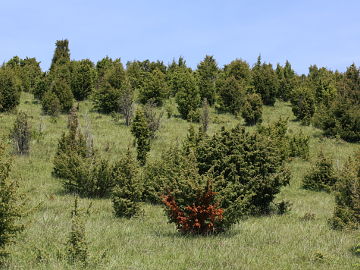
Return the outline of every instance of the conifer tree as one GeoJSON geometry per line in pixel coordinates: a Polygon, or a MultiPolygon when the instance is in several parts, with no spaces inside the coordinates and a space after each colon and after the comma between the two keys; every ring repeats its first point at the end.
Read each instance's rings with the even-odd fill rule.
{"type": "Polygon", "coordinates": [[[54,53],[51,64],[50,71],[53,71],[56,65],[64,65],[70,63],[70,58],[69,41],[66,39],[63,40],[57,40],[55,44],[56,47],[54,53]]]}
{"type": "Polygon", "coordinates": [[[136,112],[131,128],[131,131],[135,138],[137,150],[137,159],[140,163],[141,165],[145,165],[147,156],[147,154],[150,150],[150,144],[151,132],[148,126],[144,112],[140,109],[139,108],[136,112]]]}
{"type": "Polygon", "coordinates": [[[224,79],[218,81],[218,91],[219,97],[218,104],[218,108],[220,111],[229,112],[236,115],[240,112],[244,99],[246,92],[247,87],[244,81],[236,80],[235,76],[231,76],[224,79]]]}
{"type": "Polygon", "coordinates": [[[166,78],[165,74],[158,69],[156,69],[151,72],[147,72],[145,76],[144,77],[143,85],[139,88],[140,94],[139,99],[142,104],[147,104],[145,103],[151,102],[157,105],[157,106],[161,106],[163,103],[164,99],[168,97],[169,93],[169,90],[166,82],[166,78]]]}
{"type": "Polygon", "coordinates": [[[0,112],[5,112],[10,111],[16,108],[16,107],[20,102],[20,86],[19,82],[16,77],[16,74],[10,68],[6,67],[1,67],[0,70],[0,112]]]}
{"type": "Polygon", "coordinates": [[[95,86],[96,78],[96,71],[92,62],[88,58],[80,61],[71,61],[71,89],[74,96],[76,100],[83,100],[87,98],[93,91],[95,86]]]}
{"type": "Polygon", "coordinates": [[[275,104],[278,88],[278,82],[276,74],[273,69],[271,64],[264,64],[266,63],[261,64],[261,58],[259,55],[258,60],[253,69],[253,85],[255,90],[262,98],[263,104],[272,106],[275,104]]]}
{"type": "Polygon", "coordinates": [[[254,93],[250,94],[247,94],[242,108],[241,109],[241,113],[247,125],[254,125],[262,121],[262,102],[261,98],[258,94],[254,93]]]}
{"type": "Polygon", "coordinates": [[[341,172],[338,180],[336,186],[335,200],[336,204],[333,217],[329,220],[331,224],[334,229],[356,229],[360,228],[360,151],[353,157],[349,158],[341,172]]]}
{"type": "Polygon", "coordinates": [[[124,157],[114,164],[112,171],[113,176],[115,180],[115,186],[112,192],[112,201],[115,215],[118,217],[124,217],[129,218],[135,215],[139,212],[139,203],[141,196],[141,191],[139,179],[139,169],[137,163],[132,154],[129,147],[126,154],[124,157]]]}
{"type": "Polygon", "coordinates": [[[23,203],[21,202],[21,198],[17,190],[17,184],[9,179],[9,176],[11,168],[11,161],[6,153],[5,147],[0,141],[0,268],[5,261],[5,259],[8,254],[7,247],[14,239],[16,235],[24,229],[23,225],[18,223],[19,219],[24,215],[23,207],[23,203]]]}
{"type": "Polygon", "coordinates": [[[78,199],[79,198],[75,197],[74,204],[74,208],[71,213],[72,217],[71,222],[72,223],[71,227],[71,231],[68,239],[67,246],[67,253],[68,259],[71,264],[75,263],[79,263],[86,264],[88,257],[88,245],[86,240],[85,227],[84,221],[82,216],[78,207],[78,199]]]}
{"type": "Polygon", "coordinates": [[[176,101],[179,113],[183,119],[188,119],[191,112],[195,112],[201,103],[199,91],[196,81],[193,74],[189,71],[181,70],[179,69],[174,75],[173,80],[175,84],[176,82],[177,87],[176,96],[176,101]]]}
{"type": "Polygon", "coordinates": [[[215,102],[216,89],[216,85],[215,83],[217,78],[218,72],[218,67],[216,62],[212,55],[210,56],[206,55],[203,61],[197,66],[197,70],[196,73],[198,77],[198,79],[199,91],[201,100],[202,100],[206,99],[210,106],[212,106],[215,102]]]}
{"type": "Polygon", "coordinates": [[[299,120],[303,122],[301,123],[308,125],[315,112],[315,97],[313,92],[312,89],[306,86],[300,86],[294,90],[291,97],[292,109],[292,110],[294,114],[297,118],[299,120]]]}
{"type": "Polygon", "coordinates": [[[12,140],[14,145],[14,149],[17,154],[24,155],[29,153],[31,136],[31,132],[27,114],[23,112],[19,112],[17,115],[13,128],[11,132],[10,137],[12,140]]]}

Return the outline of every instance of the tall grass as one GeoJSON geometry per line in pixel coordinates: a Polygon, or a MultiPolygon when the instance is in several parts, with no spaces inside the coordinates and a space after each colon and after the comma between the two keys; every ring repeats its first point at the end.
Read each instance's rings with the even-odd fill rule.
{"type": "MultiPolygon", "coordinates": [[[[240,222],[227,233],[209,237],[189,237],[178,235],[174,226],[168,223],[161,207],[143,204],[143,214],[130,220],[114,218],[111,201],[107,199],[81,199],[79,205],[86,213],[86,230],[90,258],[87,268],[92,269],[339,269],[353,269],[360,261],[350,250],[356,243],[357,232],[333,231],[327,223],[327,219],[331,217],[334,206],[334,199],[332,194],[308,191],[301,189],[302,178],[309,168],[311,160],[315,158],[320,150],[332,155],[335,161],[335,166],[341,167],[347,157],[360,148],[360,144],[349,144],[337,139],[329,139],[321,136],[321,131],[311,126],[305,127],[296,122],[288,103],[277,102],[274,107],[264,107],[264,123],[277,120],[280,116],[289,119],[289,129],[295,132],[301,130],[310,137],[310,162],[296,159],[289,164],[292,174],[291,184],[283,189],[276,200],[286,199],[293,203],[292,210],[289,214],[278,216],[253,217],[240,222]]],[[[18,180],[21,189],[29,199],[29,208],[34,209],[26,220],[27,226],[25,232],[19,236],[16,243],[10,247],[10,269],[76,269],[82,266],[68,265],[66,257],[66,243],[71,227],[71,213],[73,195],[63,193],[61,183],[51,176],[53,158],[59,138],[66,128],[68,116],[62,115],[56,119],[42,115],[40,105],[35,102],[32,95],[23,93],[19,109],[30,116],[30,122],[34,131],[30,155],[26,157],[15,156],[12,177],[18,180]]],[[[80,104],[79,118],[82,129],[92,134],[95,146],[103,156],[113,159],[119,158],[133,142],[130,129],[121,122],[117,122],[110,116],[91,111],[91,102],[85,101],[80,104]]],[[[175,117],[168,119],[164,117],[157,138],[153,141],[149,159],[158,158],[165,147],[185,138],[190,123],[175,117]]],[[[209,134],[215,133],[222,126],[231,127],[244,122],[227,114],[216,115],[212,110],[209,134]]],[[[15,114],[0,114],[0,136],[6,140],[15,119],[15,114]]]]}

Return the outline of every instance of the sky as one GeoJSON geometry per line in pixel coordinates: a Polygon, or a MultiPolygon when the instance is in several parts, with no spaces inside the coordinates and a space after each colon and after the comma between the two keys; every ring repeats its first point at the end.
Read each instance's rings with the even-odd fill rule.
{"type": "Polygon", "coordinates": [[[91,0],[0,0],[0,64],[16,55],[22,58],[29,57],[36,57],[44,71],[49,68],[56,40],[69,39],[71,58],[77,60],[88,58],[95,62],[106,56],[120,58],[124,64],[128,61],[149,59],[153,61],[160,60],[167,64],[181,56],[185,58],[187,64],[193,68],[207,55],[213,55],[220,67],[239,57],[253,65],[260,53],[264,62],[284,64],[287,59],[298,74],[307,73],[309,66],[314,64],[334,70],[344,71],[351,63],[360,64],[360,1],[305,0],[301,1],[289,0],[260,0],[256,1],[234,0],[147,0],[103,0],[99,1],[91,0]]]}

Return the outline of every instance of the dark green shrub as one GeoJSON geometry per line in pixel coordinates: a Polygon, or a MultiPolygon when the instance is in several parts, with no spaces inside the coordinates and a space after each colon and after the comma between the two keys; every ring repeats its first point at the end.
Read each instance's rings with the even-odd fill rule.
{"type": "Polygon", "coordinates": [[[67,254],[69,263],[73,264],[74,263],[79,263],[86,264],[88,257],[88,245],[86,240],[85,227],[84,221],[79,209],[78,208],[78,200],[76,196],[74,203],[74,208],[72,211],[71,230],[67,244],[67,254]]]}
{"type": "Polygon", "coordinates": [[[341,172],[338,180],[336,186],[335,200],[336,204],[333,217],[329,220],[331,224],[334,229],[356,229],[360,227],[360,154],[354,158],[350,158],[345,165],[341,172]]]}
{"type": "Polygon", "coordinates": [[[51,92],[52,91],[47,91],[42,97],[41,103],[42,105],[42,109],[44,113],[49,115],[56,116],[60,113],[61,109],[61,105],[59,100],[55,93],[51,92]]]}
{"type": "Polygon", "coordinates": [[[93,91],[95,87],[96,77],[96,70],[93,63],[88,59],[78,61],[71,61],[71,89],[74,96],[76,100],[83,100],[87,98],[93,91]]]}
{"type": "Polygon", "coordinates": [[[4,145],[0,141],[0,268],[5,261],[5,258],[8,254],[7,247],[13,240],[16,235],[24,229],[24,225],[19,223],[19,219],[24,215],[23,206],[16,182],[11,181],[9,177],[10,172],[11,168],[11,161],[8,157],[6,153],[4,145]]]}
{"type": "Polygon", "coordinates": [[[156,137],[156,133],[159,129],[161,124],[161,120],[163,115],[163,112],[157,112],[156,110],[156,106],[154,103],[150,102],[147,102],[144,107],[144,113],[151,136],[152,140],[153,139],[156,137]]]}
{"type": "Polygon", "coordinates": [[[94,104],[94,108],[98,111],[104,113],[119,112],[120,110],[120,102],[122,94],[120,89],[119,89],[112,87],[110,83],[103,83],[95,92],[92,98],[94,104]]]}
{"type": "Polygon", "coordinates": [[[305,86],[301,86],[301,87],[296,88],[293,92],[291,96],[292,110],[294,114],[297,118],[299,120],[304,124],[308,125],[315,112],[315,98],[314,94],[311,89],[311,88],[305,86]]]}
{"type": "Polygon", "coordinates": [[[68,113],[73,106],[73,98],[74,98],[69,85],[65,80],[60,79],[57,79],[53,80],[50,86],[50,90],[49,91],[53,92],[57,97],[58,98],[60,103],[61,111],[65,113],[68,113]]]}
{"type": "Polygon", "coordinates": [[[315,164],[309,173],[304,177],[303,182],[303,188],[311,190],[320,191],[324,190],[325,191],[331,191],[332,187],[336,184],[337,178],[334,171],[332,161],[329,157],[325,156],[323,152],[320,152],[317,160],[315,164]]]}
{"type": "Polygon", "coordinates": [[[177,85],[176,89],[176,96],[175,96],[178,109],[180,114],[183,119],[189,119],[189,113],[197,110],[201,103],[200,95],[197,83],[195,78],[192,72],[187,70],[184,71],[180,70],[174,74],[173,79],[174,83],[177,85]]]}
{"type": "Polygon", "coordinates": [[[18,80],[17,79],[16,74],[9,68],[4,67],[0,68],[0,112],[5,112],[10,111],[16,108],[20,101],[20,85],[18,80]]]}
{"type": "Polygon", "coordinates": [[[206,133],[208,129],[210,122],[210,116],[209,105],[206,98],[203,101],[202,107],[201,110],[200,121],[202,128],[202,132],[206,133]]]}
{"type": "Polygon", "coordinates": [[[275,72],[271,64],[264,64],[266,63],[261,64],[261,58],[259,57],[256,65],[254,66],[253,71],[252,82],[256,93],[258,93],[261,97],[264,105],[268,105],[272,106],[275,104],[276,98],[278,94],[278,80],[275,72]]]}
{"type": "Polygon", "coordinates": [[[130,218],[138,213],[140,209],[139,204],[141,197],[141,190],[139,178],[139,170],[138,165],[132,154],[128,148],[127,154],[124,157],[114,164],[113,169],[113,176],[115,180],[115,186],[112,192],[112,201],[115,215],[118,217],[123,217],[130,218]]]}
{"type": "Polygon", "coordinates": [[[254,125],[262,121],[262,102],[261,98],[258,94],[254,93],[252,94],[248,94],[245,98],[245,100],[241,110],[242,117],[244,118],[246,125],[254,125]]]}
{"type": "Polygon", "coordinates": [[[114,179],[112,173],[112,169],[108,161],[98,158],[92,146],[92,142],[85,137],[79,129],[76,115],[76,111],[72,110],[70,117],[68,134],[64,133],[59,141],[58,148],[54,160],[53,175],[62,179],[65,191],[78,194],[82,196],[91,197],[105,197],[109,196],[111,191],[114,186],[114,179]]]}
{"type": "Polygon", "coordinates": [[[147,154],[150,150],[150,145],[151,131],[149,128],[144,112],[141,109],[137,111],[131,127],[131,133],[134,135],[136,143],[137,151],[137,159],[140,163],[141,165],[145,165],[147,156],[147,154]]]}
{"type": "Polygon", "coordinates": [[[240,112],[243,101],[247,88],[247,84],[243,81],[236,80],[234,76],[233,76],[217,80],[217,89],[219,97],[218,104],[218,110],[225,112],[229,112],[236,115],[240,112]]]}
{"type": "Polygon", "coordinates": [[[288,137],[289,147],[289,157],[300,157],[306,161],[309,157],[309,136],[304,135],[301,130],[299,133],[291,136],[286,136],[288,137]]]}
{"type": "Polygon", "coordinates": [[[160,107],[163,103],[164,99],[169,96],[169,89],[166,82],[166,78],[165,74],[158,69],[153,70],[155,71],[145,73],[144,80],[140,88],[139,99],[142,104],[146,104],[146,103],[150,102],[160,107]]]}
{"type": "Polygon", "coordinates": [[[216,61],[213,56],[210,56],[206,55],[203,61],[198,64],[196,72],[198,79],[198,83],[200,96],[202,100],[206,99],[209,104],[209,105],[213,105],[215,103],[216,91],[216,87],[215,83],[218,75],[218,67],[216,61]]]}
{"type": "Polygon", "coordinates": [[[27,114],[23,112],[19,112],[17,115],[13,128],[11,131],[10,137],[13,142],[14,145],[14,149],[17,154],[24,155],[29,153],[30,146],[31,134],[30,126],[28,122],[28,118],[27,114]]]}

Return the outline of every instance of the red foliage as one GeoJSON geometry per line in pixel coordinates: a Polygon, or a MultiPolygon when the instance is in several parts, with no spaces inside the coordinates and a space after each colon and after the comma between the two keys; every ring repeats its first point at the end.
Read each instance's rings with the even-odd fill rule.
{"type": "Polygon", "coordinates": [[[204,194],[199,195],[194,204],[183,207],[183,209],[176,204],[175,198],[171,195],[163,196],[162,202],[168,207],[167,212],[169,216],[171,222],[176,223],[177,228],[180,232],[184,233],[199,234],[205,234],[214,233],[222,231],[222,227],[221,226],[223,218],[223,209],[217,207],[217,205],[213,203],[214,199],[215,192],[209,190],[202,193],[204,194]]]}

